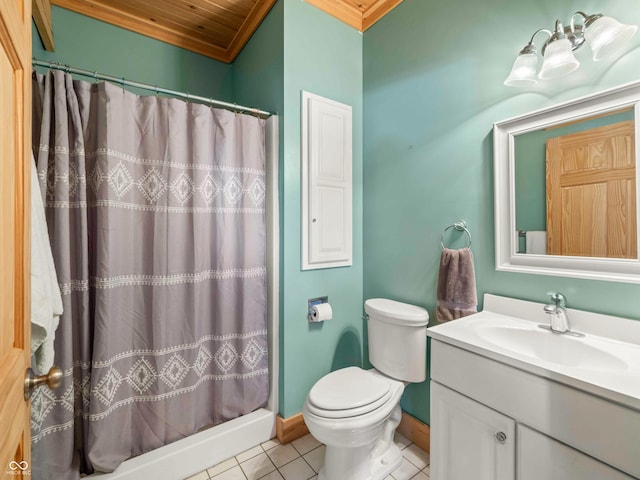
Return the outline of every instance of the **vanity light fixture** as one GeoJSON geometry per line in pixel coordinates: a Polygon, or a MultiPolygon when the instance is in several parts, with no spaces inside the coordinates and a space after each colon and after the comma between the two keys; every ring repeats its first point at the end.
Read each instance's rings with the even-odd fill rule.
{"type": "Polygon", "coordinates": [[[579,11],[572,15],[568,26],[564,27],[560,21],[556,19],[554,32],[544,29],[540,29],[535,32],[526,46],[520,51],[504,84],[513,87],[534,85],[540,79],[553,79],[561,77],[570,73],[578,68],[580,64],[572,52],[586,43],[590,45],[594,61],[612,58],[621,52],[636,32],[637,26],[623,24],[610,17],[599,14],[588,15],[579,11]],[[533,42],[535,37],[541,32],[546,33],[548,37],[541,49],[543,60],[542,67],[537,74],[538,52],[533,42]],[[581,17],[582,23],[577,25],[574,21],[575,17],[581,17]]]}

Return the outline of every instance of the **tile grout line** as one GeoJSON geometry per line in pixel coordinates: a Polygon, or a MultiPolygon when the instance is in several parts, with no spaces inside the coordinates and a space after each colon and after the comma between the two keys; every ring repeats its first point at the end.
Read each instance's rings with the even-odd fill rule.
{"type": "Polygon", "coordinates": [[[319,472],[316,472],[314,467],[310,465],[310,464],[304,456],[322,447],[322,444],[321,444],[306,452],[304,455],[297,450],[294,444],[294,449],[298,452],[300,456],[303,460],[311,469],[314,473],[308,480],[314,477],[315,476],[319,475],[319,472]]]}
{"type": "MultiPolygon", "coordinates": [[[[297,456],[297,457],[283,464],[279,467],[276,466],[276,470],[284,477],[284,476],[280,470],[281,468],[294,462],[298,460],[299,459],[301,459],[308,465],[312,472],[314,472],[312,476],[305,480],[308,480],[319,474],[315,470],[298,450],[294,448],[296,450],[297,456]]],[[[314,450],[321,447],[319,446],[306,453],[309,453],[314,450]]],[[[275,465],[273,461],[271,462],[275,465]]]]}
{"type": "MultiPolygon", "coordinates": [[[[310,468],[313,473],[315,474],[308,478],[310,479],[314,477],[312,476],[316,476],[320,473],[315,471],[315,470],[304,457],[304,456],[301,455],[300,457],[310,468]]],[[[316,449],[311,450],[312,451],[316,449]]],[[[316,447],[319,448],[321,447],[316,447]]]]}
{"type": "Polygon", "coordinates": [[[301,458],[310,468],[314,473],[310,478],[319,474],[315,470],[303,456],[306,455],[322,447],[322,444],[319,445],[310,450],[303,455],[292,443],[292,446],[297,454],[297,457],[276,468],[280,474],[280,468],[281,468],[301,458]]]}
{"type": "MultiPolygon", "coordinates": [[[[267,451],[261,443],[260,446],[264,454],[274,467],[276,469],[273,471],[276,471],[282,476],[279,469],[275,464],[275,463],[268,454],[267,451]]],[[[257,479],[258,480],[259,480],[274,472],[272,471],[257,479]]],[[[246,479],[248,480],[248,476],[244,473],[244,469],[243,471],[243,475],[244,474],[246,479]]],[[[277,447],[277,446],[272,447],[274,448],[268,449],[271,450],[277,447]]]]}

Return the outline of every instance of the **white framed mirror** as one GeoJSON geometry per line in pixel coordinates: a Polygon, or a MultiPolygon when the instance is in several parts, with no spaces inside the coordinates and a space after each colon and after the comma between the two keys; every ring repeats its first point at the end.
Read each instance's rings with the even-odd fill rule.
{"type": "Polygon", "coordinates": [[[494,124],[494,189],[496,270],[584,278],[633,283],[640,283],[639,229],[640,163],[640,81],[625,85],[499,122],[494,124]]]}

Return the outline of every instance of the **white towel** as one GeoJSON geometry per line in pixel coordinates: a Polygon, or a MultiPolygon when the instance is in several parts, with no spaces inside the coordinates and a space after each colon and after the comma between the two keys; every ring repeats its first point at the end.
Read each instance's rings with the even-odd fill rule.
{"type": "Polygon", "coordinates": [[[54,346],[55,332],[59,322],[59,318],[63,311],[62,299],[57,279],[48,233],[43,203],[34,160],[32,156],[31,215],[31,352],[35,363],[34,367],[41,373],[46,373],[54,363],[54,346]]]}
{"type": "Polygon", "coordinates": [[[546,255],[547,251],[546,242],[546,231],[526,231],[526,254],[539,254],[546,255]]]}

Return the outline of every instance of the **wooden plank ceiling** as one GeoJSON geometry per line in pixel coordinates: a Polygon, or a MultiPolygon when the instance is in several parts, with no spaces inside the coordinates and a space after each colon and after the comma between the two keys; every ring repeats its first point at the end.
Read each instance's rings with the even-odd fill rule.
{"type": "MultiPolygon", "coordinates": [[[[76,12],[224,62],[232,63],[277,0],[50,0],[53,4],[76,12]]],[[[305,0],[310,4],[326,12],[360,31],[364,31],[404,0],[305,0]]]]}
{"type": "Polygon", "coordinates": [[[323,10],[333,16],[362,32],[366,30],[388,13],[404,0],[304,0],[307,2],[323,10]]]}

